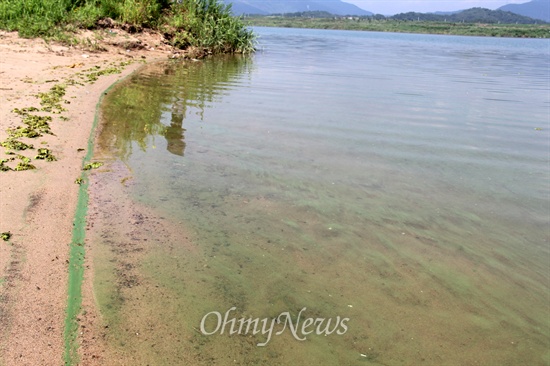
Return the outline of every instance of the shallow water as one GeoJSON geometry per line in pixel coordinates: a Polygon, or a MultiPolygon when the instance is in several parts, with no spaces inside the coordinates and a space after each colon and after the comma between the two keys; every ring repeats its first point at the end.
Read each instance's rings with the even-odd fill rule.
{"type": "Polygon", "coordinates": [[[202,61],[148,65],[109,93],[103,106],[104,124],[96,157],[109,163],[93,177],[92,202],[96,206],[94,243],[97,299],[108,329],[111,364],[242,364],[488,365],[549,364],[549,302],[549,78],[547,41],[353,32],[258,28],[260,51],[252,57],[222,57],[202,61]],[[271,338],[264,348],[256,345],[267,340],[266,334],[201,334],[201,319],[210,312],[224,313],[234,306],[233,317],[270,319],[288,311],[295,320],[303,307],[302,318],[349,319],[345,334],[309,334],[306,341],[297,341],[288,328],[271,338]]]}

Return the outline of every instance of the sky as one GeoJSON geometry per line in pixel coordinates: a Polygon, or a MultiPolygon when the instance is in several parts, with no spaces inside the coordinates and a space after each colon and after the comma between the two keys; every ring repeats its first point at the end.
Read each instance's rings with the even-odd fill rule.
{"type": "Polygon", "coordinates": [[[359,7],[377,14],[390,15],[411,11],[420,12],[452,11],[468,9],[474,7],[481,7],[491,9],[496,9],[501,6],[508,4],[521,3],[529,2],[531,0],[438,0],[351,0],[342,0],[342,1],[356,5],[359,7]]]}

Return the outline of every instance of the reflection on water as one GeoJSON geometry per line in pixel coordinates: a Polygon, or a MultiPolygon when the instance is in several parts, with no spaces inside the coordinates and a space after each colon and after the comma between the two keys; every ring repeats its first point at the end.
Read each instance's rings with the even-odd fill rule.
{"type": "Polygon", "coordinates": [[[231,83],[233,79],[248,71],[249,61],[243,57],[226,57],[222,63],[206,66],[201,62],[192,62],[184,68],[176,62],[162,63],[151,65],[138,74],[132,75],[127,82],[136,86],[117,91],[117,98],[112,103],[111,107],[103,109],[103,117],[112,122],[104,126],[105,130],[100,141],[100,147],[111,146],[121,158],[127,158],[132,152],[133,142],[143,150],[147,148],[147,139],[152,136],[162,136],[166,139],[168,152],[183,157],[186,147],[183,123],[186,118],[191,117],[203,120],[205,109],[220,99],[226,89],[226,85],[231,83]],[[163,79],[157,79],[157,75],[162,75],[163,79]],[[170,121],[165,121],[168,113],[170,121]],[[160,91],[153,93],[149,90],[160,91]]]}
{"type": "Polygon", "coordinates": [[[251,59],[237,58],[149,65],[111,93],[105,101],[99,156],[110,163],[93,177],[91,191],[96,251],[96,296],[109,330],[105,339],[111,364],[419,365],[539,365],[550,363],[548,283],[549,271],[548,93],[540,93],[549,87],[545,44],[531,41],[346,32],[261,29],[263,51],[251,59]],[[266,335],[203,335],[199,330],[203,315],[215,311],[223,314],[233,306],[236,318],[273,318],[288,311],[295,320],[303,307],[305,318],[350,318],[346,334],[312,335],[300,343],[288,331],[273,337],[266,347],[258,347],[266,335]]]}
{"type": "Polygon", "coordinates": [[[177,110],[175,110],[172,112],[170,124],[166,129],[164,136],[167,141],[167,150],[171,153],[180,156],[184,156],[184,153],[186,144],[184,140],[184,134],[185,130],[183,127],[184,114],[177,110]]]}

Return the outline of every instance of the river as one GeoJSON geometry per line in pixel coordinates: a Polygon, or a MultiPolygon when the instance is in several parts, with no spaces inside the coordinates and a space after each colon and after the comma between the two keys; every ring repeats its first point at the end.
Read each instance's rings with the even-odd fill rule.
{"type": "Polygon", "coordinates": [[[95,274],[94,291],[105,327],[110,364],[213,365],[542,365],[550,363],[549,253],[550,185],[550,85],[548,40],[487,38],[295,29],[254,28],[259,37],[258,52],[252,56],[232,56],[149,64],[110,90],[102,106],[102,125],[94,158],[106,164],[91,176],[90,236],[95,274]],[[255,319],[265,329],[237,327],[255,319]]]}

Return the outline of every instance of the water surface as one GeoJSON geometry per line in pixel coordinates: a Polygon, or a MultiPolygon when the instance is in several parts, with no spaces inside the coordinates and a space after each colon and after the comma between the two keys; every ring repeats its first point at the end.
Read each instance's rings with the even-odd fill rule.
{"type": "Polygon", "coordinates": [[[355,32],[258,28],[260,51],[252,57],[226,57],[148,65],[110,93],[103,107],[104,126],[98,141],[98,157],[109,163],[96,175],[91,198],[95,202],[96,296],[109,331],[107,335],[112,363],[160,364],[379,365],[541,365],[550,363],[549,340],[549,101],[548,41],[355,32]],[[266,335],[203,335],[199,330],[202,317],[213,310],[222,313],[235,306],[235,317],[272,318],[284,312],[311,318],[350,318],[346,334],[312,335],[299,342],[287,331],[273,337],[265,347],[258,347],[266,335]]]}

